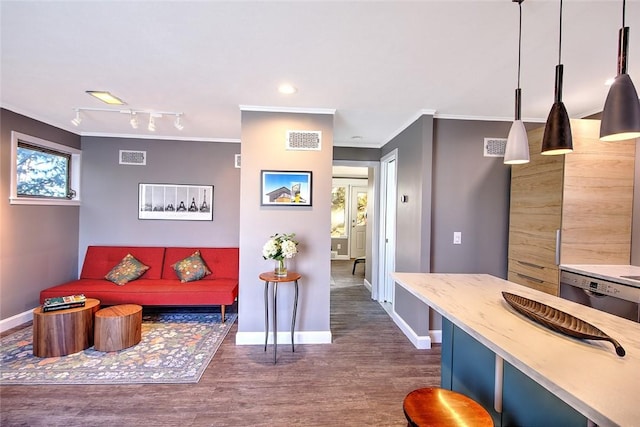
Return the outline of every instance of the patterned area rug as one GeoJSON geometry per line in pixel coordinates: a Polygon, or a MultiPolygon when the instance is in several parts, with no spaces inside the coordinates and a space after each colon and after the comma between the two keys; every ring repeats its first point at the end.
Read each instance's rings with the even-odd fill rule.
{"type": "Polygon", "coordinates": [[[226,323],[221,323],[221,314],[199,313],[154,313],[143,316],[141,343],[134,346],[117,352],[100,352],[90,348],[81,352],[61,357],[41,358],[33,356],[32,347],[32,327],[30,326],[0,339],[0,385],[70,384],[166,383],[197,383],[236,319],[237,315],[233,313],[226,315],[226,323]]]}

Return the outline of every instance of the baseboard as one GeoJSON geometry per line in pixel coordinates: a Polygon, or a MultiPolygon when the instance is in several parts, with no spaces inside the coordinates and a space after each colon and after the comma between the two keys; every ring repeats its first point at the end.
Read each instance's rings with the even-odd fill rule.
{"type": "MultiPolygon", "coordinates": [[[[295,344],[330,344],[332,341],[332,335],[330,331],[296,331],[294,335],[294,340],[295,344]]],[[[236,345],[264,345],[265,340],[265,336],[264,332],[238,332],[236,335],[236,345]]],[[[291,333],[287,331],[285,332],[278,332],[277,339],[280,344],[291,343],[291,333]]],[[[273,333],[269,333],[268,344],[273,344],[273,333]]]]}
{"type": "Polygon", "coordinates": [[[417,349],[430,349],[432,342],[431,336],[421,336],[416,333],[395,311],[390,311],[389,313],[391,317],[396,324],[401,330],[409,340],[417,349]]]}
{"type": "Polygon", "coordinates": [[[0,333],[31,321],[33,320],[33,309],[31,309],[26,311],[2,320],[0,322],[0,333]]]}
{"type": "Polygon", "coordinates": [[[429,332],[432,342],[432,343],[436,343],[441,344],[442,342],[442,330],[430,330],[429,332]]]}
{"type": "Polygon", "coordinates": [[[368,292],[372,292],[372,286],[370,282],[365,278],[364,281],[364,286],[370,291],[368,292]]]}

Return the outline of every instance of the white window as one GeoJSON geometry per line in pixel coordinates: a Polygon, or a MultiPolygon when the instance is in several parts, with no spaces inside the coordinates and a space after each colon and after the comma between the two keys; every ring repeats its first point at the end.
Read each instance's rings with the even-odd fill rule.
{"type": "Polygon", "coordinates": [[[10,202],[12,204],[65,205],[80,205],[80,180],[81,150],[13,131],[11,148],[12,152],[10,202]]]}

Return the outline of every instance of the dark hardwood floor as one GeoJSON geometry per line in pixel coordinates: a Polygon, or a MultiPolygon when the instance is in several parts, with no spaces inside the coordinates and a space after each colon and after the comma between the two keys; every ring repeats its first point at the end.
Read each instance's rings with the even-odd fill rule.
{"type": "Polygon", "coordinates": [[[371,300],[363,282],[364,264],[358,264],[355,275],[351,275],[352,261],[332,261],[331,328],[334,343],[322,345],[298,345],[294,354],[286,344],[278,347],[278,365],[273,364],[271,351],[265,353],[262,346],[235,346],[237,325],[233,327],[216,354],[198,384],[178,385],[40,386],[0,386],[0,406],[2,426],[194,426],[407,426],[401,406],[404,396],[415,388],[438,385],[440,380],[440,347],[436,346],[431,350],[417,350],[400,331],[379,304],[371,300]]]}

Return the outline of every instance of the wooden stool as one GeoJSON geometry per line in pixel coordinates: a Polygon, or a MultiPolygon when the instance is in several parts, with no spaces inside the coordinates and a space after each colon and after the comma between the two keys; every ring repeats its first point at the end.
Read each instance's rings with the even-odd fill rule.
{"type": "Polygon", "coordinates": [[[108,352],[121,350],[135,345],[140,342],[141,338],[142,306],[132,304],[125,304],[113,306],[99,310],[95,313],[94,338],[94,349],[98,351],[108,352]]]}
{"type": "Polygon", "coordinates": [[[356,274],[355,273],[356,265],[360,263],[365,263],[366,261],[366,257],[357,257],[359,258],[355,258],[354,261],[352,271],[352,275],[356,274]]]}
{"type": "Polygon", "coordinates": [[[415,389],[404,398],[403,409],[409,426],[436,426],[440,427],[455,426],[493,427],[493,421],[489,413],[478,403],[464,395],[453,391],[435,387],[415,389]]]}

